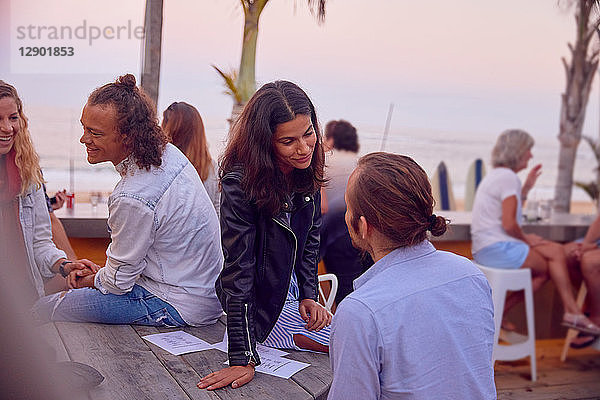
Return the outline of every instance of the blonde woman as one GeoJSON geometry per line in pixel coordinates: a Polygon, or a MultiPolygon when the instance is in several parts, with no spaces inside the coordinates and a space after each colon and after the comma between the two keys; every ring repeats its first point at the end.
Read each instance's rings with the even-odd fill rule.
{"type": "Polygon", "coordinates": [[[27,119],[23,111],[23,105],[14,87],[0,80],[0,217],[3,240],[0,245],[3,256],[3,266],[0,273],[10,276],[16,287],[22,288],[23,300],[31,304],[44,294],[44,282],[59,273],[65,276],[73,269],[82,269],[86,267],[81,263],[68,260],[66,254],[57,248],[52,241],[50,219],[42,185],[43,181],[39,164],[39,159],[34,149],[28,129],[27,119]],[[4,257],[8,254],[15,257],[4,257]]]}
{"type": "Polygon", "coordinates": [[[217,175],[218,175],[217,165],[211,157],[209,151],[202,119],[197,109],[189,104],[182,102],[173,102],[163,113],[162,128],[171,142],[185,154],[197,171],[219,217],[220,197],[217,175]]]}
{"type": "MultiPolygon", "coordinates": [[[[522,205],[541,172],[541,165],[536,165],[529,173],[523,186],[517,173],[527,168],[529,161],[532,157],[533,138],[526,132],[518,129],[510,129],[500,134],[492,152],[493,169],[482,181],[477,190],[473,205],[471,231],[472,239],[472,251],[474,260],[482,265],[497,268],[508,269],[531,268],[533,291],[539,289],[548,278],[552,279],[564,305],[563,325],[596,335],[600,334],[600,328],[586,317],[577,306],[567,268],[567,261],[563,246],[533,234],[526,234],[521,230],[522,214],[522,205]]],[[[505,310],[510,308],[519,300],[514,295],[508,298],[505,310]]],[[[510,328],[506,322],[504,328],[510,328]]]]}

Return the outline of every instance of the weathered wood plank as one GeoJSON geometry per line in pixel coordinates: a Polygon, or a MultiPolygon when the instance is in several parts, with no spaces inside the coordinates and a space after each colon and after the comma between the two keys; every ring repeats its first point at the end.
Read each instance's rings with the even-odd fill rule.
{"type": "Polygon", "coordinates": [[[559,360],[563,340],[559,339],[552,340],[540,340],[536,342],[537,361],[538,369],[538,380],[534,382],[529,381],[529,359],[512,362],[496,363],[495,374],[498,399],[600,399],[600,353],[589,348],[570,352],[570,356],[564,364],[559,360]]]}
{"type": "MultiPolygon", "coordinates": [[[[271,399],[276,400],[284,399],[289,400],[310,400],[314,397],[291,379],[284,379],[260,373],[256,373],[254,379],[249,383],[237,389],[233,389],[230,387],[217,390],[216,392],[221,399],[236,399],[243,398],[267,400],[271,399]]],[[[227,355],[221,351],[215,350],[208,350],[200,352],[188,354],[183,356],[186,360],[196,371],[198,375],[203,376],[226,367],[224,363],[227,359],[227,355]]]]}
{"type": "Polygon", "coordinates": [[[131,326],[125,325],[109,325],[85,323],[62,323],[55,323],[71,359],[93,366],[105,377],[105,381],[99,386],[90,391],[90,397],[95,400],[115,400],[119,399],[128,400],[146,399],[151,400],[165,399],[180,400],[188,400],[189,398],[180,386],[164,368],[160,362],[131,326]]]}
{"type": "MultiPolygon", "coordinates": [[[[314,397],[291,379],[288,380],[260,373],[257,373],[252,381],[248,384],[236,389],[230,387],[217,390],[213,392],[221,399],[234,399],[245,398],[267,400],[271,399],[310,400],[314,397]]],[[[191,365],[199,376],[202,377],[219,370],[227,366],[223,363],[228,359],[226,353],[216,350],[205,351],[187,354],[182,356],[185,360],[187,364],[191,365]]],[[[203,327],[187,327],[183,330],[200,338],[210,343],[216,343],[222,341],[225,330],[225,317],[221,317],[217,324],[203,327]]],[[[158,328],[162,331],[165,328],[158,328]]]]}
{"type": "Polygon", "coordinates": [[[43,338],[43,339],[55,352],[55,361],[59,362],[64,361],[70,361],[70,359],[66,349],[54,324],[55,323],[49,323],[43,325],[39,327],[39,336],[43,338]]]}
{"type": "MultiPolygon", "coordinates": [[[[176,356],[157,346],[145,340],[144,341],[160,361],[165,368],[178,383],[190,398],[194,400],[215,399],[220,399],[214,392],[210,392],[198,389],[196,385],[199,381],[201,377],[196,372],[181,356],[176,356]]],[[[167,330],[154,327],[144,326],[132,326],[141,337],[147,335],[177,330],[180,329],[171,329],[167,330]]]]}
{"type": "Polygon", "coordinates": [[[511,364],[506,364],[496,367],[496,386],[505,389],[528,388],[533,388],[550,385],[577,384],[596,381],[600,378],[600,370],[591,355],[576,361],[569,361],[563,365],[556,363],[547,363],[544,365],[538,362],[537,382],[530,382],[530,370],[529,363],[511,364]]]}
{"type": "Polygon", "coordinates": [[[498,391],[498,400],[539,400],[562,399],[596,400],[600,398],[600,382],[589,382],[585,385],[575,385],[571,384],[561,385],[543,386],[532,388],[526,388],[514,389],[503,391],[498,391]]]}
{"type": "Polygon", "coordinates": [[[597,381],[600,377],[600,353],[591,349],[585,349],[577,352],[573,351],[565,363],[560,362],[560,351],[563,341],[555,339],[537,341],[536,346],[538,369],[538,379],[534,384],[530,380],[529,358],[512,362],[497,362],[495,370],[496,386],[500,389],[534,388],[551,385],[579,384],[585,382],[597,381]]]}
{"type": "Polygon", "coordinates": [[[291,379],[310,393],[316,400],[326,400],[332,381],[332,372],[328,354],[307,352],[294,351],[285,357],[295,360],[311,364],[311,366],[304,369],[295,374],[291,379]]]}

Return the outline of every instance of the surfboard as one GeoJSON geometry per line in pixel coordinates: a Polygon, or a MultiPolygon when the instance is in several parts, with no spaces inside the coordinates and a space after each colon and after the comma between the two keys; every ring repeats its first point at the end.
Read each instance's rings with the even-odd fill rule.
{"type": "Polygon", "coordinates": [[[451,182],[447,167],[442,160],[436,169],[432,179],[431,180],[433,196],[435,200],[434,210],[456,210],[456,205],[451,182]]]}
{"type": "Polygon", "coordinates": [[[476,159],[469,167],[466,180],[465,187],[464,207],[465,211],[471,211],[473,206],[474,199],[476,190],[486,173],[485,169],[485,165],[481,159],[476,159]]]}

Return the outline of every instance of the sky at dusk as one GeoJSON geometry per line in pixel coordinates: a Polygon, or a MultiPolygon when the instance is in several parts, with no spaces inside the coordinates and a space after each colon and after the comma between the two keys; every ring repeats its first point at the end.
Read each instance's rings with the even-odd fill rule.
{"type": "MultiPolygon", "coordinates": [[[[258,42],[256,75],[259,84],[278,79],[293,80],[307,91],[317,107],[321,120],[344,118],[375,131],[383,128],[389,104],[394,102],[392,129],[421,129],[495,136],[506,127],[525,128],[537,137],[557,135],[560,99],[565,77],[560,57],[568,56],[567,44],[575,35],[573,12],[567,1],[543,0],[509,0],[500,2],[488,0],[403,0],[391,1],[329,0],[325,22],[318,24],[303,0],[271,0],[262,15],[258,42]]],[[[140,0],[0,0],[0,77],[14,84],[28,105],[80,109],[92,89],[128,71],[139,77],[141,55],[140,41],[135,39],[98,39],[92,44],[85,40],[18,38],[18,26],[80,26],[85,19],[87,26],[143,25],[144,1],[140,0]],[[19,46],[73,46],[78,57],[57,59],[19,56],[19,46]]],[[[215,64],[227,70],[238,67],[242,33],[242,11],[236,0],[165,0],[164,12],[162,69],[158,109],[162,110],[173,101],[188,101],[198,108],[209,126],[223,126],[231,110],[232,100],[224,94],[221,80],[210,64],[215,64]]],[[[585,133],[596,136],[598,131],[598,95],[596,82],[591,96],[585,133]]]]}

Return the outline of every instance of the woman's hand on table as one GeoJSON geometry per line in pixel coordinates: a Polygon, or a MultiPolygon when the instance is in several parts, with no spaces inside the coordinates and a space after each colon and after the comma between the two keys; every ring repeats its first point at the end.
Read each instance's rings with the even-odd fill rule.
{"type": "Polygon", "coordinates": [[[244,366],[231,366],[212,373],[202,378],[197,385],[197,388],[211,390],[218,389],[229,385],[233,388],[237,388],[249,382],[253,379],[255,373],[254,366],[250,365],[244,366]]]}
{"type": "Polygon", "coordinates": [[[330,313],[321,305],[312,299],[304,299],[300,302],[299,311],[302,318],[306,323],[305,328],[310,331],[318,331],[325,327],[330,325],[332,317],[330,313]]]}

